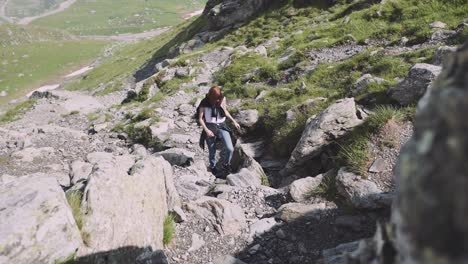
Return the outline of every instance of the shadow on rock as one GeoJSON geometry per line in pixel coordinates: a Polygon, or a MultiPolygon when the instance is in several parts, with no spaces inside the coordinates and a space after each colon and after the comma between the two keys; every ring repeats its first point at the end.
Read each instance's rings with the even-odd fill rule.
{"type": "Polygon", "coordinates": [[[67,264],[111,264],[124,263],[147,264],[167,264],[169,263],[166,256],[162,250],[158,250],[154,251],[149,247],[145,248],[135,247],[128,246],[130,247],[124,247],[108,251],[100,252],[76,258],[77,259],[66,261],[60,263],[67,264]]]}

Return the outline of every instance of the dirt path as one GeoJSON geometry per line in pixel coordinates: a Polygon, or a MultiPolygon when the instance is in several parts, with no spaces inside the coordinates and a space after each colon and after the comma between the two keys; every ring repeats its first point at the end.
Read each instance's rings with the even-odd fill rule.
{"type": "Polygon", "coordinates": [[[172,27],[165,27],[163,28],[159,28],[152,30],[144,32],[131,34],[131,33],[115,35],[108,36],[104,35],[86,36],[82,38],[90,39],[93,39],[107,41],[128,42],[136,42],[141,40],[155,37],[165,32],[171,28],[172,27]]]}
{"type": "Polygon", "coordinates": [[[13,20],[10,18],[6,16],[6,7],[9,1],[10,0],[7,0],[3,2],[4,3],[0,5],[0,18],[1,18],[10,23],[13,23],[13,20]]]}
{"type": "Polygon", "coordinates": [[[17,24],[26,25],[37,19],[51,15],[61,12],[68,8],[76,2],[76,0],[67,0],[59,5],[59,7],[53,10],[47,12],[43,14],[36,16],[23,18],[18,21],[17,24]]]}

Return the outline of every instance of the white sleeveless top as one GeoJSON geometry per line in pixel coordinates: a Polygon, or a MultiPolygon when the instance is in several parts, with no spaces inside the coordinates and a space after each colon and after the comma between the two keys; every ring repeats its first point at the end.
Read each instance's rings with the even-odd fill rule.
{"type": "Polygon", "coordinates": [[[212,123],[219,124],[225,122],[226,118],[227,117],[221,117],[220,112],[221,111],[218,111],[217,116],[213,116],[212,109],[211,107],[205,107],[204,110],[204,116],[207,123],[212,123]]]}

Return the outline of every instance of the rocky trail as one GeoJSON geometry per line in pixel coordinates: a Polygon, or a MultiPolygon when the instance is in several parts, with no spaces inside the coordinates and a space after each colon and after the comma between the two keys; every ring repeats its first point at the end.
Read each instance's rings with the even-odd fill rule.
{"type": "MultiPolygon", "coordinates": [[[[218,179],[206,169],[207,153],[198,146],[200,129],[192,118],[196,105],[207,92],[214,72],[228,64],[234,49],[225,47],[203,55],[198,61],[204,67],[199,75],[183,85],[179,91],[153,106],[147,106],[160,117],[160,121],[152,125],[148,119],[138,122],[135,127],[149,126],[153,137],[164,141],[165,151],[153,153],[142,146],[128,141],[128,135],[111,131],[118,122],[125,122],[129,112],[137,113],[143,109],[130,106],[117,107],[129,94],[123,92],[97,97],[80,92],[57,90],[34,93],[33,97],[40,98],[34,108],[20,120],[2,127],[0,134],[5,145],[2,149],[0,174],[4,185],[20,176],[41,173],[57,178],[63,188],[70,190],[83,187],[93,174],[97,164],[108,159],[130,158],[136,161],[161,156],[172,165],[173,182],[177,195],[182,201],[174,210],[178,220],[174,241],[163,250],[172,263],[226,263],[227,259],[235,257],[246,263],[313,263],[322,258],[322,251],[340,244],[371,236],[375,231],[375,222],[388,217],[388,210],[357,211],[338,201],[333,201],[318,197],[306,197],[311,188],[317,187],[323,177],[299,179],[291,178],[289,183],[278,189],[260,184],[265,174],[260,164],[277,163],[284,165],[284,161],[274,161],[267,155],[255,153],[264,153],[262,142],[242,143],[242,135],[238,142],[233,163],[236,167],[226,180],[218,179]],[[98,115],[90,122],[89,115],[98,115]]],[[[372,182],[361,182],[364,193],[367,188],[393,190],[392,169],[399,148],[376,154],[386,159],[385,175],[377,173],[372,182]]],[[[245,131],[253,127],[257,121],[251,111],[241,112],[235,116],[245,131]]],[[[409,138],[412,124],[406,124],[406,129],[397,131],[405,135],[396,135],[399,147],[409,138]]],[[[379,204],[365,199],[356,201],[358,208],[381,208],[379,204]]],[[[165,70],[166,77],[188,74],[185,69],[175,67],[165,70]]],[[[339,109],[338,113],[331,109],[330,118],[348,114],[339,109]]],[[[348,107],[355,108],[353,99],[343,101],[348,107]]],[[[337,173],[348,177],[356,177],[342,170],[337,173]]],[[[329,52],[322,50],[313,56],[319,57],[329,52]]]]}
{"type": "MultiPolygon", "coordinates": [[[[175,263],[206,264],[393,263],[397,248],[404,258],[407,253],[401,245],[421,246],[411,244],[404,227],[421,221],[404,202],[394,199],[399,192],[416,205],[427,198],[425,191],[412,186],[412,173],[422,180],[431,169],[417,171],[417,162],[396,164],[401,151],[408,161],[415,156],[428,160],[428,150],[440,148],[440,153],[464,153],[457,142],[466,143],[457,132],[451,140],[434,137],[434,129],[459,129],[445,108],[433,112],[438,127],[431,123],[427,105],[438,105],[432,95],[447,100],[442,89],[455,93],[467,83],[462,71],[466,64],[466,46],[462,60],[451,60],[451,71],[442,72],[441,64],[448,64],[447,55],[456,52],[456,47],[442,46],[444,38],[434,33],[432,40],[415,45],[375,42],[357,44],[352,41],[326,48],[310,49],[306,55],[306,64],[282,70],[286,77],[278,81],[286,83],[317,69],[319,64],[344,61],[364,53],[374,56],[392,55],[438,47],[431,63],[415,63],[404,78],[399,79],[384,94],[400,106],[415,104],[420,98],[416,119],[399,117],[385,107],[381,125],[373,127],[378,109],[368,110],[365,100],[356,100],[351,96],[370,85],[386,81],[366,73],[348,88],[350,96],[339,99],[313,97],[284,112],[286,122],[295,122],[295,110],[327,103],[307,119],[297,143],[286,159],[275,156],[258,110],[242,108],[242,99],[227,100],[241,129],[235,133],[237,138],[232,163],[232,171],[214,175],[207,169],[208,151],[199,146],[201,129],[193,118],[197,106],[216,80],[216,74],[235,62],[236,56],[253,54],[268,57],[280,39],[274,38],[255,46],[219,46],[199,52],[194,50],[220,35],[222,31],[200,33],[172,50],[172,54],[191,54],[182,61],[176,56],[149,63],[152,75],[141,80],[133,75],[118,91],[102,96],[97,95],[106,85],[101,85],[91,92],[58,89],[33,92],[34,106],[18,120],[0,125],[0,263],[65,263],[72,258],[78,263],[131,263],[146,264],[175,263]],[[337,161],[341,147],[349,158],[357,158],[358,153],[340,146],[353,135],[377,127],[366,140],[366,159],[360,167],[346,167],[337,161]],[[405,176],[401,180],[410,187],[396,188],[395,172],[405,176]],[[422,124],[429,128],[429,134],[417,129],[422,124]],[[445,79],[435,80],[440,75],[450,81],[441,89],[445,79]],[[397,226],[386,224],[392,217],[397,226]],[[169,86],[176,79],[176,88],[169,86]],[[413,201],[412,194],[420,198],[413,201]]],[[[233,17],[216,16],[219,28],[246,19],[229,6],[213,7],[212,12],[235,12],[233,17]]],[[[288,61],[296,52],[291,46],[280,56],[277,63],[288,61]]],[[[426,217],[436,203],[420,207],[426,217]]],[[[251,98],[258,103],[267,95],[262,91],[251,98]]],[[[222,160],[222,144],[219,142],[218,160],[222,160]]],[[[289,89],[265,82],[272,89],[289,89]]],[[[419,237],[431,233],[420,227],[419,237]]],[[[250,12],[249,3],[238,3],[250,12]]],[[[463,203],[457,213],[462,215],[463,203]]]]}

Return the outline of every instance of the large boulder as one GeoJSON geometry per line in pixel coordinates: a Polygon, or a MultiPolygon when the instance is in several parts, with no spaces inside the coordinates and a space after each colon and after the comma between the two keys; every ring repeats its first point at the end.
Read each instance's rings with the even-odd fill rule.
{"type": "Polygon", "coordinates": [[[341,168],[338,172],[336,179],[336,186],[339,194],[343,196],[346,200],[348,202],[356,208],[361,209],[373,209],[386,208],[390,207],[393,197],[393,195],[389,193],[385,193],[380,189],[379,189],[375,183],[351,172],[347,172],[345,168],[341,168]]]}
{"type": "Polygon", "coordinates": [[[250,170],[246,169],[247,168],[243,168],[237,173],[228,175],[227,178],[227,183],[232,186],[235,186],[243,188],[253,187],[257,187],[261,185],[261,178],[251,173],[250,170]]]}
{"type": "Polygon", "coordinates": [[[64,260],[73,255],[82,243],[81,236],[66,199],[63,191],[54,177],[34,175],[21,177],[12,180],[0,186],[0,263],[16,263],[20,264],[39,263],[53,263],[64,260]]]}
{"type": "Polygon", "coordinates": [[[363,122],[363,117],[362,113],[358,114],[359,111],[356,107],[354,98],[347,98],[338,101],[330,106],[320,114],[317,116],[312,116],[307,122],[306,127],[303,132],[301,138],[294,149],[288,162],[282,172],[283,176],[289,174],[295,171],[307,162],[318,156],[321,152],[324,146],[348,133],[353,128],[363,122]]]}
{"type": "Polygon", "coordinates": [[[321,218],[327,211],[327,207],[325,203],[310,204],[292,203],[282,205],[278,210],[278,213],[276,217],[288,223],[290,223],[299,220],[317,220],[321,218]]]}
{"type": "Polygon", "coordinates": [[[397,257],[400,263],[464,263],[468,262],[468,193],[468,140],[466,116],[468,112],[468,42],[460,49],[455,56],[450,59],[446,67],[432,87],[426,103],[418,106],[418,111],[415,118],[415,130],[412,138],[402,150],[396,169],[396,173],[399,183],[395,205],[392,214],[396,235],[394,242],[398,253],[397,257]]]}
{"type": "Polygon", "coordinates": [[[434,65],[422,63],[418,63],[411,68],[409,73],[407,77],[395,87],[389,90],[389,96],[400,104],[403,105],[408,105],[417,102],[424,94],[435,78],[439,75],[441,71],[441,67],[434,65]]]}
{"type": "Polygon", "coordinates": [[[178,148],[173,148],[161,152],[155,153],[154,156],[161,156],[173,165],[182,166],[187,166],[193,163],[194,158],[195,154],[191,152],[184,149],[178,148]]]}
{"type": "MultiPolygon", "coordinates": [[[[261,165],[251,156],[247,152],[239,141],[238,141],[235,147],[232,160],[231,159],[231,164],[234,170],[239,172],[243,169],[249,173],[249,177],[252,176],[252,182],[255,186],[259,179],[264,179],[267,177],[261,165]]],[[[248,177],[245,174],[242,178],[248,177]]]]}
{"type": "Polygon", "coordinates": [[[243,210],[237,205],[221,199],[210,197],[204,196],[193,202],[187,205],[188,209],[203,218],[209,221],[220,234],[225,235],[239,235],[243,230],[247,228],[247,225],[243,210]]]}
{"type": "Polygon", "coordinates": [[[309,199],[313,191],[317,189],[320,185],[321,184],[323,179],[323,175],[321,174],[314,177],[308,177],[296,180],[289,186],[289,191],[291,196],[294,201],[299,202],[303,202],[309,199]]]}
{"type": "MultiPolygon", "coordinates": [[[[94,170],[89,178],[89,182],[86,188],[82,207],[85,212],[83,231],[88,235],[86,243],[87,247],[81,249],[79,255],[81,256],[123,248],[119,255],[119,261],[128,263],[132,262],[138,257],[134,251],[125,252],[125,248],[134,247],[144,248],[149,247],[154,250],[162,248],[163,228],[164,219],[168,211],[177,201],[176,193],[172,180],[172,170],[170,164],[162,158],[149,156],[136,162],[136,157],[127,155],[115,156],[109,153],[90,153],[86,159],[94,165],[94,170]]],[[[107,257],[103,254],[95,255],[98,257],[115,258],[110,251],[107,257]]]]}
{"type": "Polygon", "coordinates": [[[275,0],[271,1],[265,0],[249,0],[245,1],[237,0],[209,0],[206,5],[202,14],[208,18],[207,28],[210,30],[216,30],[230,26],[239,23],[245,22],[251,17],[266,9],[272,5],[283,2],[283,0],[275,0]]]}

